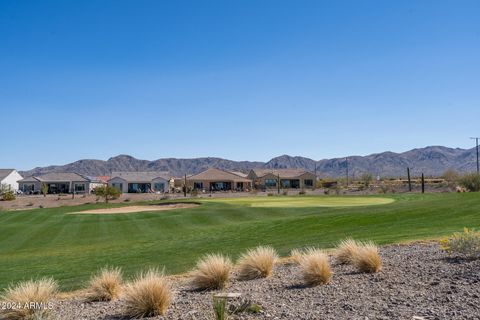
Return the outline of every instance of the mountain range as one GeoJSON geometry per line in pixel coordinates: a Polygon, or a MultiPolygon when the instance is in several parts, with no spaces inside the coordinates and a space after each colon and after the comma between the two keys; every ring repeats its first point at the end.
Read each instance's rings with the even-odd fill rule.
{"type": "MultiPolygon", "coordinates": [[[[114,171],[168,171],[173,176],[182,176],[186,174],[195,174],[212,167],[228,170],[242,171],[246,173],[253,168],[300,168],[315,172],[321,177],[337,177],[346,175],[347,162],[346,158],[338,158],[319,160],[318,161],[304,157],[284,155],[273,158],[267,162],[249,161],[234,161],[220,158],[208,157],[187,159],[165,158],[152,161],[137,159],[128,155],[119,155],[106,160],[96,160],[86,159],[67,164],[44,167],[38,167],[31,170],[20,172],[24,177],[52,172],[74,172],[90,176],[110,175],[114,171]]],[[[348,163],[349,175],[357,176],[364,173],[371,173],[376,176],[389,177],[404,177],[409,166],[414,177],[423,173],[427,176],[439,176],[448,169],[453,169],[460,172],[467,172],[476,170],[476,148],[470,149],[451,148],[440,146],[430,146],[399,153],[385,152],[363,156],[348,156],[348,163]]]]}

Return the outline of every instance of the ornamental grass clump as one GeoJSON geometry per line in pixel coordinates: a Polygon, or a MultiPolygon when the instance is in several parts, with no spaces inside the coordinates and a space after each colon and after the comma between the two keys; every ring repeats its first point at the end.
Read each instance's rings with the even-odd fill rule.
{"type": "Polygon", "coordinates": [[[241,256],[238,263],[239,271],[239,278],[243,280],[249,280],[259,278],[264,278],[269,277],[272,273],[274,264],[278,259],[278,255],[274,248],[267,246],[260,246],[256,248],[249,250],[241,256]]]}
{"type": "Polygon", "coordinates": [[[109,301],[117,299],[121,293],[123,282],[122,276],[122,272],[120,268],[112,268],[106,267],[101,270],[98,274],[91,278],[87,291],[87,300],[92,301],[109,301]]]}
{"type": "Polygon", "coordinates": [[[325,284],[329,283],[333,273],[331,269],[328,257],[324,252],[318,249],[310,248],[305,250],[300,259],[300,264],[302,275],[305,285],[310,286],[316,286],[325,284]]]}
{"type": "Polygon", "coordinates": [[[361,243],[353,257],[353,264],[360,272],[369,273],[374,273],[379,272],[382,268],[382,262],[381,258],[379,254],[378,246],[377,246],[372,242],[367,242],[365,243],[361,243]]]}
{"type": "Polygon", "coordinates": [[[220,254],[209,254],[198,261],[195,269],[191,273],[191,283],[194,288],[198,290],[218,289],[222,289],[226,287],[229,279],[233,264],[229,258],[220,254]]]}
{"type": "Polygon", "coordinates": [[[0,300],[5,308],[0,308],[0,319],[5,320],[28,320],[48,315],[49,307],[48,302],[55,297],[58,291],[58,286],[54,280],[50,278],[44,278],[39,280],[33,280],[21,282],[14,286],[7,288],[4,293],[0,296],[0,300]]]}
{"type": "Polygon", "coordinates": [[[480,258],[480,231],[476,231],[475,229],[464,228],[464,231],[455,233],[450,237],[442,240],[441,243],[442,249],[446,251],[450,254],[459,254],[471,258],[480,258]]]}
{"type": "Polygon", "coordinates": [[[156,269],[150,269],[150,270],[137,276],[133,281],[125,286],[123,302],[124,306],[124,311],[127,316],[134,318],[154,317],[155,316],[164,315],[171,303],[173,298],[173,294],[171,290],[171,286],[164,274],[156,269]]]}
{"type": "Polygon", "coordinates": [[[352,264],[354,260],[355,255],[358,253],[359,248],[361,245],[356,241],[350,238],[342,241],[339,244],[335,251],[335,258],[338,263],[343,264],[352,264]]]}

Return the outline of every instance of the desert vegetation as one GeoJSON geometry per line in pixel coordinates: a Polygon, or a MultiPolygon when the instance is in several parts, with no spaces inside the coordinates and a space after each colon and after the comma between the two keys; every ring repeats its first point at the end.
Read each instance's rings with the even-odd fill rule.
{"type": "Polygon", "coordinates": [[[299,260],[299,264],[301,268],[302,275],[305,285],[310,286],[315,286],[329,283],[333,273],[330,266],[329,259],[327,254],[321,250],[316,248],[307,248],[301,255],[299,260]]]}
{"type": "Polygon", "coordinates": [[[275,249],[269,246],[261,246],[249,250],[241,256],[238,262],[239,275],[240,279],[247,280],[258,278],[262,278],[269,277],[272,273],[273,267],[278,258],[277,251],[276,253],[275,249]]]}
{"type": "Polygon", "coordinates": [[[360,242],[349,238],[340,242],[335,251],[335,257],[337,262],[341,264],[350,264],[355,266],[359,272],[373,273],[381,271],[382,265],[382,261],[378,251],[378,247],[372,242],[360,242]]]}
{"type": "Polygon", "coordinates": [[[105,267],[97,274],[92,277],[89,283],[87,290],[87,300],[92,301],[110,301],[118,298],[121,292],[123,283],[122,277],[122,273],[121,268],[105,267]]]}
{"type": "Polygon", "coordinates": [[[30,320],[37,319],[41,317],[46,317],[49,311],[48,302],[56,296],[58,289],[57,283],[52,278],[45,278],[38,280],[33,280],[21,282],[14,286],[10,286],[0,297],[0,301],[2,302],[2,307],[0,310],[0,319],[9,320],[30,320]]]}
{"type": "Polygon", "coordinates": [[[121,196],[121,191],[118,189],[114,187],[110,186],[106,185],[108,186],[100,186],[96,188],[95,187],[94,194],[98,197],[105,199],[105,203],[108,203],[110,199],[111,200],[117,199],[121,196]]]}
{"type": "Polygon", "coordinates": [[[191,283],[194,288],[198,290],[221,289],[225,288],[228,283],[233,265],[229,258],[220,254],[208,254],[197,262],[196,269],[191,272],[191,283]]]}
{"type": "Polygon", "coordinates": [[[441,244],[444,250],[451,254],[458,254],[467,257],[472,258],[476,258],[480,257],[480,232],[474,229],[464,228],[463,232],[458,232],[449,237],[442,239],[441,244]]]}
{"type": "Polygon", "coordinates": [[[173,299],[173,294],[171,290],[171,285],[165,276],[164,273],[156,269],[151,269],[146,272],[139,274],[134,280],[125,286],[124,301],[124,313],[133,318],[139,318],[156,316],[165,314],[173,299]]]}

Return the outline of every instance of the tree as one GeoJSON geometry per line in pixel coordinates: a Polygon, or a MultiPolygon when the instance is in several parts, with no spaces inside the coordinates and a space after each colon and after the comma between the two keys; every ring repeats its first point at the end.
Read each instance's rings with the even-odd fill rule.
{"type": "Polygon", "coordinates": [[[4,184],[3,183],[0,187],[0,198],[5,201],[11,201],[16,199],[15,193],[12,191],[10,185],[4,184]]]}
{"type": "Polygon", "coordinates": [[[363,183],[365,187],[369,187],[370,184],[373,179],[373,175],[370,173],[365,173],[360,176],[360,181],[363,182],[363,183]]]}
{"type": "Polygon", "coordinates": [[[113,200],[119,198],[121,194],[120,190],[117,188],[110,186],[106,185],[108,186],[102,186],[95,188],[94,192],[96,196],[104,198],[107,204],[109,200],[113,200]]]}
{"type": "Polygon", "coordinates": [[[49,189],[47,184],[46,183],[42,183],[41,186],[41,192],[44,196],[45,198],[48,193],[48,189],[49,189]]]}

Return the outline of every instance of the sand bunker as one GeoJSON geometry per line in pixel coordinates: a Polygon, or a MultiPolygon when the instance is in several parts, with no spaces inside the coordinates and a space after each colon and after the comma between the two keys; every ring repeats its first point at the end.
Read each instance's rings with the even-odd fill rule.
{"type": "Polygon", "coordinates": [[[170,210],[179,209],[192,208],[198,206],[198,204],[192,203],[176,203],[174,204],[151,205],[135,206],[130,206],[114,208],[98,209],[69,213],[72,214],[113,214],[134,213],[142,212],[161,211],[166,211],[170,210]]]}

